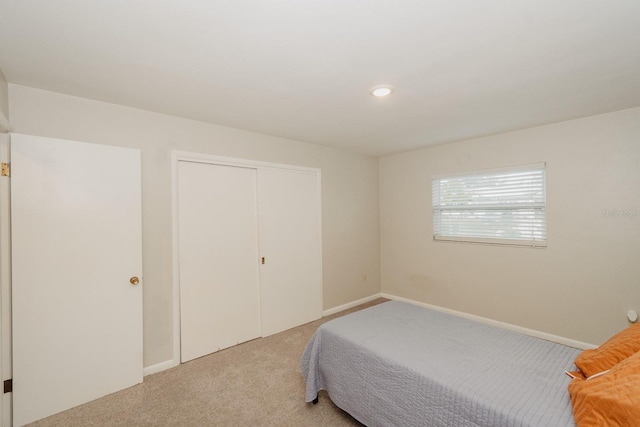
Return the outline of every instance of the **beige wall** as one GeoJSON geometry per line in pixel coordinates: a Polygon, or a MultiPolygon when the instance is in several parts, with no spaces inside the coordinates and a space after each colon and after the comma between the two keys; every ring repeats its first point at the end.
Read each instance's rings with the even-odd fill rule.
{"type": "Polygon", "coordinates": [[[385,157],[380,162],[381,275],[383,292],[493,319],[596,345],[627,325],[626,314],[628,309],[640,310],[640,108],[461,142],[385,157]],[[537,162],[547,162],[548,248],[538,249],[432,242],[431,181],[433,175],[488,169],[537,162]]]}
{"type": "Polygon", "coordinates": [[[333,149],[10,84],[9,103],[13,132],[138,148],[142,149],[145,367],[163,362],[172,358],[172,271],[170,150],[180,150],[321,168],[323,180],[323,243],[324,309],[328,309],[380,292],[380,254],[382,258],[382,291],[392,294],[582,341],[597,344],[626,325],[625,314],[628,309],[640,309],[640,108],[440,146],[381,158],[378,177],[378,159],[333,149]],[[431,236],[430,181],[433,174],[452,173],[547,161],[548,246],[545,250],[433,242],[431,236]]]}
{"type": "Polygon", "coordinates": [[[9,132],[9,123],[8,118],[9,118],[8,95],[8,84],[6,79],[1,69],[0,70],[0,132],[9,132]]]}
{"type": "MultiPolygon", "coordinates": [[[[171,174],[170,151],[177,150],[320,168],[322,172],[323,269],[324,308],[329,309],[380,292],[379,266],[378,159],[343,151],[184,119],[10,84],[9,95],[12,132],[137,148],[142,150],[144,301],[144,334],[145,366],[151,366],[172,359],[172,263],[171,174]]],[[[114,165],[114,174],[119,166],[114,165]]]]}

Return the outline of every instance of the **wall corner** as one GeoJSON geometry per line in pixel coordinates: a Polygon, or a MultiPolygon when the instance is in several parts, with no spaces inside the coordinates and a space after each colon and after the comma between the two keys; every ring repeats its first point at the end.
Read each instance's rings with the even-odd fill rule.
{"type": "Polygon", "coordinates": [[[0,68],[0,133],[6,133],[10,131],[9,114],[9,96],[8,83],[6,78],[4,74],[0,68]]]}

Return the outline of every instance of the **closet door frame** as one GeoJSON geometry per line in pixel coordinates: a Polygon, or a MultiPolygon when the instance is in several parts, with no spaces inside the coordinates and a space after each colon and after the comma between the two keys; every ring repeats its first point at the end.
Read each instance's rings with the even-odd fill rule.
{"type": "Polygon", "coordinates": [[[319,252],[320,278],[322,282],[322,227],[321,196],[321,169],[294,165],[266,162],[237,158],[182,151],[172,151],[171,163],[172,169],[172,238],[173,260],[173,361],[163,368],[180,365],[181,353],[180,339],[181,335],[180,326],[181,317],[180,310],[180,276],[179,253],[178,206],[178,163],[182,161],[202,163],[216,165],[261,169],[275,169],[313,173],[317,175],[318,195],[319,200],[318,211],[319,224],[317,232],[320,245],[319,252]]]}

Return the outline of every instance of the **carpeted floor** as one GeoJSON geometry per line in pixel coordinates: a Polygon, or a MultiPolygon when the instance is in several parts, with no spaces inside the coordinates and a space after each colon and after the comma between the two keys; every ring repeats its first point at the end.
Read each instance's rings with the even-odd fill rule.
{"type": "Polygon", "coordinates": [[[333,404],[323,391],[320,395],[320,402],[316,405],[304,403],[304,383],[299,366],[299,360],[308,341],[319,325],[336,317],[386,301],[378,299],[372,302],[272,336],[258,339],[200,358],[154,375],[147,376],[141,384],[33,423],[32,426],[276,426],[357,426],[362,425],[333,404]]]}

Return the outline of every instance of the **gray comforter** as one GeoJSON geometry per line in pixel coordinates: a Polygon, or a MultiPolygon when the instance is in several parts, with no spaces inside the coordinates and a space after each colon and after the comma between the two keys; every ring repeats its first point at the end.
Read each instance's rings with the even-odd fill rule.
{"type": "Polygon", "coordinates": [[[391,301],[326,322],[315,333],[302,356],[301,367],[306,384],[306,402],[314,400],[320,390],[326,390],[335,404],[366,425],[377,426],[575,426],[567,388],[569,379],[563,371],[574,369],[573,362],[580,350],[406,303],[391,301]]]}

